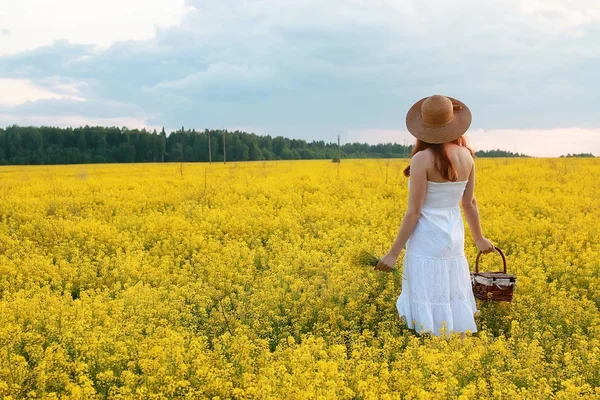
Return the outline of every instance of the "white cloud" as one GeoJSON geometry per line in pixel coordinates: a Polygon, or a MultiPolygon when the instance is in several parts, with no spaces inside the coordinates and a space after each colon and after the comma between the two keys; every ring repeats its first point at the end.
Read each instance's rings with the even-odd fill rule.
{"type": "Polygon", "coordinates": [[[572,0],[568,1],[560,0],[521,0],[520,9],[525,15],[529,16],[538,17],[533,23],[550,24],[554,24],[554,30],[563,30],[580,27],[594,22],[600,20],[600,9],[597,0],[572,0]]]}
{"type": "MultiPolygon", "coordinates": [[[[500,149],[540,157],[557,157],[561,155],[583,153],[591,153],[600,157],[600,129],[586,129],[574,127],[572,128],[537,130],[521,130],[511,129],[489,130],[477,129],[468,131],[466,135],[470,146],[476,151],[483,150],[493,150],[500,149]]],[[[415,139],[407,130],[365,129],[367,130],[351,131],[341,137],[344,142],[356,142],[372,144],[384,143],[415,144],[415,139]]]]}
{"type": "Polygon", "coordinates": [[[143,129],[160,131],[162,127],[150,124],[142,119],[130,117],[115,117],[105,118],[91,117],[79,115],[50,116],[42,115],[30,115],[26,116],[6,114],[0,114],[0,126],[9,126],[14,124],[22,126],[53,126],[66,128],[67,127],[78,127],[87,125],[92,126],[111,126],[126,127],[130,129],[143,129]]]}
{"type": "MultiPolygon", "coordinates": [[[[202,128],[241,126],[259,127],[273,135],[334,141],[338,132],[356,136],[357,142],[377,138],[400,142],[413,138],[400,136],[395,129],[403,126],[403,114],[416,99],[438,92],[462,99],[474,110],[473,135],[479,127],[493,137],[495,130],[521,129],[543,131],[574,126],[592,129],[600,126],[600,116],[595,105],[599,90],[596,77],[600,64],[600,3],[596,0],[516,0],[492,1],[332,0],[187,0],[149,0],[109,0],[103,3],[63,0],[53,3],[25,0],[1,8],[12,17],[10,28],[15,50],[61,38],[69,40],[24,53],[0,57],[0,76],[23,79],[44,93],[26,95],[25,100],[44,99],[15,108],[0,108],[1,114],[36,117],[73,114],[96,122],[105,118],[129,118],[136,123],[202,128]],[[86,103],[53,102],[47,96],[85,97],[86,103]],[[92,45],[111,46],[100,50],[92,45]],[[72,43],[92,43],[88,47],[72,43]]],[[[533,142],[523,142],[517,150],[531,154],[540,147],[533,142]]],[[[3,92],[13,103],[26,101],[13,89],[3,92]]],[[[0,53],[9,51],[7,37],[0,36],[0,53]]],[[[498,147],[514,151],[514,145],[498,142],[498,147]]],[[[575,138],[586,143],[589,133],[575,138]]]]}
{"type": "Polygon", "coordinates": [[[242,91],[252,90],[253,91],[259,91],[268,83],[273,73],[268,67],[247,65],[235,65],[219,62],[209,66],[206,71],[196,72],[187,76],[182,79],[161,82],[154,86],[151,91],[155,93],[167,91],[191,92],[194,97],[208,97],[216,100],[221,97],[221,92],[226,92],[230,97],[232,91],[239,97],[242,91]]]}
{"type": "Polygon", "coordinates": [[[64,39],[72,43],[89,44],[105,47],[122,40],[140,40],[152,38],[155,34],[156,27],[165,28],[178,24],[188,9],[185,5],[185,0],[105,0],[101,1],[81,0],[23,0],[13,1],[7,0],[1,2],[3,29],[12,33],[9,35],[0,35],[0,56],[30,50],[43,45],[47,45],[56,40],[64,39]]]}
{"type": "Polygon", "coordinates": [[[29,80],[23,79],[8,79],[0,78],[0,91],[3,95],[0,98],[0,106],[15,106],[34,101],[50,99],[69,99],[77,101],[85,101],[79,95],[75,86],[62,84],[59,88],[61,92],[54,92],[40,87],[36,85],[29,80]]]}
{"type": "Polygon", "coordinates": [[[467,136],[476,150],[487,150],[500,149],[528,154],[532,156],[545,157],[554,157],[571,153],[591,153],[600,157],[600,129],[586,129],[577,127],[567,128],[540,130],[478,130],[470,131],[467,136]]]}

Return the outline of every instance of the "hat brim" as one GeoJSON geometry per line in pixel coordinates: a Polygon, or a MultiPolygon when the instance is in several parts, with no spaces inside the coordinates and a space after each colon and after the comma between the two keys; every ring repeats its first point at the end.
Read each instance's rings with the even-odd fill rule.
{"type": "Polygon", "coordinates": [[[406,116],[406,125],[409,132],[418,139],[427,143],[438,144],[450,142],[457,139],[465,133],[470,126],[472,118],[470,109],[463,103],[453,98],[447,96],[452,102],[461,105],[460,109],[454,111],[453,119],[446,125],[436,127],[425,125],[422,120],[421,115],[421,105],[428,97],[422,99],[415,103],[409,110],[406,116]]]}

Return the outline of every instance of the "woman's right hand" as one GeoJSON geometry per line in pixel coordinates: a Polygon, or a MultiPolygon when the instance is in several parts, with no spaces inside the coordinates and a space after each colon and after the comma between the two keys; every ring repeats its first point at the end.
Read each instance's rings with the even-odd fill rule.
{"type": "Polygon", "coordinates": [[[475,243],[479,249],[482,253],[488,253],[492,252],[496,249],[495,248],[492,242],[488,239],[484,237],[480,239],[475,241],[475,243]]]}
{"type": "Polygon", "coordinates": [[[373,268],[376,270],[387,272],[388,272],[392,270],[397,260],[398,256],[390,252],[385,255],[385,256],[381,258],[377,265],[373,268]]]}

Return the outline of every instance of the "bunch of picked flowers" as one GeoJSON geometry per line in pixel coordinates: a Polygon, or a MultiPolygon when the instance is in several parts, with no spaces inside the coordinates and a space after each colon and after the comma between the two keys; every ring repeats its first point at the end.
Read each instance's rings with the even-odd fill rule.
{"type": "MultiPolygon", "coordinates": [[[[371,250],[362,249],[358,252],[357,252],[354,258],[354,261],[357,266],[364,267],[369,267],[374,268],[379,262],[381,258],[377,256],[375,252],[371,250]]],[[[395,275],[399,274],[398,268],[392,267],[391,271],[395,275]]]]}

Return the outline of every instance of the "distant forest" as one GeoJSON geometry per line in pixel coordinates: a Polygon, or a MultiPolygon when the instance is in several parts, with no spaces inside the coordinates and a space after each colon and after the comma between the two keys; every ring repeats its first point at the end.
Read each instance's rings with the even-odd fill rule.
{"type": "MultiPolygon", "coordinates": [[[[267,136],[237,131],[215,130],[200,131],[181,129],[167,135],[163,127],[161,132],[113,127],[93,127],[67,128],[45,127],[23,127],[14,125],[0,130],[0,164],[9,165],[47,164],[115,163],[150,162],[208,162],[210,146],[210,160],[217,162],[232,161],[315,159],[338,159],[338,143],[326,143],[322,141],[311,141],[267,136]]],[[[408,158],[413,147],[390,143],[373,145],[357,143],[344,143],[339,150],[341,158],[408,158]]],[[[499,150],[492,151],[480,151],[475,154],[481,157],[522,157],[526,155],[499,150]]]]}
{"type": "Polygon", "coordinates": [[[562,158],[574,158],[572,157],[579,158],[583,158],[596,157],[591,153],[582,153],[572,154],[568,153],[570,154],[559,156],[562,158]]]}

